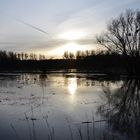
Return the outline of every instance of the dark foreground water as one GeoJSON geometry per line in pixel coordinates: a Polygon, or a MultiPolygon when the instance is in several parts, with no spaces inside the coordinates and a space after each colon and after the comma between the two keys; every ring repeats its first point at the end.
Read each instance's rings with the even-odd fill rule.
{"type": "Polygon", "coordinates": [[[38,74],[10,74],[0,74],[0,140],[138,140],[140,137],[139,132],[140,134],[140,83],[138,79],[128,79],[122,78],[118,79],[101,74],[72,73],[60,73],[38,74]]]}

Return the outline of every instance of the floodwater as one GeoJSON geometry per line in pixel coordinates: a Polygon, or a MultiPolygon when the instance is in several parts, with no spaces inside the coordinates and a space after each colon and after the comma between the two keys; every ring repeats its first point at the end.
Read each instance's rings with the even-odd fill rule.
{"type": "Polygon", "coordinates": [[[0,74],[0,140],[127,140],[135,140],[139,139],[140,125],[140,113],[139,109],[140,105],[140,93],[139,95],[140,84],[139,80],[133,80],[122,78],[115,78],[109,77],[103,74],[79,73],[59,73],[37,74],[20,73],[14,74],[8,73],[0,74]]]}

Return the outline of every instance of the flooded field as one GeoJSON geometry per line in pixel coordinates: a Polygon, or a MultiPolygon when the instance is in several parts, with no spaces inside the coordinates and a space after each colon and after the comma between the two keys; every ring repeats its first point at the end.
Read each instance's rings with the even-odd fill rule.
{"type": "Polygon", "coordinates": [[[13,74],[8,73],[4,74],[0,74],[0,140],[130,140],[135,140],[140,138],[138,132],[140,132],[140,114],[139,110],[140,104],[140,96],[139,92],[140,88],[140,84],[139,80],[121,78],[117,79],[112,77],[108,78],[107,76],[102,74],[70,73],[60,73],[38,74],[13,74]]]}

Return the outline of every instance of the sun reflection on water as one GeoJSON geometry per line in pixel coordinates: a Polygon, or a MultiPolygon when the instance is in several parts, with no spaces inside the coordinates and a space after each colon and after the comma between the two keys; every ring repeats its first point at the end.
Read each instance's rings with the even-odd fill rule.
{"type": "Polygon", "coordinates": [[[68,81],[68,90],[71,95],[74,95],[76,93],[77,87],[77,79],[75,78],[69,78],[68,81]]]}

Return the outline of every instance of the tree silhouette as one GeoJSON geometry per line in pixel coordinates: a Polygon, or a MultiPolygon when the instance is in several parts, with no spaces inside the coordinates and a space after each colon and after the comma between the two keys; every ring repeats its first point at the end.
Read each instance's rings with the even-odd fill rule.
{"type": "Polygon", "coordinates": [[[107,99],[107,103],[103,105],[100,106],[98,110],[100,114],[101,114],[105,117],[109,119],[108,120],[114,130],[117,130],[121,132],[122,133],[126,133],[128,134],[133,133],[131,134],[137,135],[138,138],[140,138],[139,131],[140,133],[140,79],[134,78],[136,79],[128,79],[125,81],[123,83],[120,88],[116,89],[113,93],[110,89],[110,85],[104,85],[103,87],[106,99],[107,99]]]}
{"type": "Polygon", "coordinates": [[[140,11],[138,10],[134,11],[130,10],[125,11],[127,12],[121,14],[118,18],[114,19],[108,24],[106,32],[103,33],[96,38],[98,44],[105,47],[106,48],[111,52],[114,52],[123,56],[124,65],[128,73],[129,74],[133,75],[137,75],[140,74],[140,67],[138,67],[138,66],[140,62],[140,11]]]}
{"type": "Polygon", "coordinates": [[[109,23],[107,27],[107,31],[106,32],[101,34],[102,35],[97,36],[97,43],[105,47],[109,50],[113,52],[116,52],[120,54],[132,56],[140,56],[140,12],[138,9],[137,11],[127,10],[125,13],[121,14],[118,18],[114,19],[109,23]]]}
{"type": "Polygon", "coordinates": [[[65,51],[63,55],[63,58],[66,59],[75,59],[75,55],[71,52],[65,51]]]}

